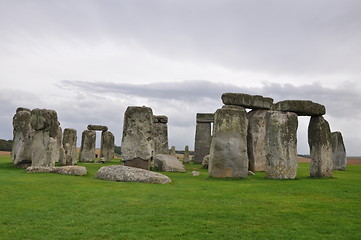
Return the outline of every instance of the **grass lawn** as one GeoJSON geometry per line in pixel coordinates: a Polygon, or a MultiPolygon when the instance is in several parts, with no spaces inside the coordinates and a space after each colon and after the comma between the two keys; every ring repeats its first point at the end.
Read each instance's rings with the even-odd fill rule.
{"type": "MultiPolygon", "coordinates": [[[[305,163],[299,164],[298,176],[296,180],[269,180],[264,178],[264,173],[259,173],[246,179],[212,179],[200,165],[192,164],[186,165],[187,173],[164,173],[172,178],[173,182],[165,185],[136,183],[111,182],[95,179],[95,173],[102,164],[79,164],[88,168],[88,176],[70,176],[41,173],[28,174],[22,169],[13,168],[10,157],[0,157],[0,239],[120,239],[276,239],[338,239],[361,239],[361,165],[349,165],[346,172],[334,171],[334,178],[326,179],[309,179],[309,165],[305,163]],[[190,175],[193,170],[201,171],[200,177],[190,175]]],[[[119,164],[118,160],[105,165],[119,164]]]]}

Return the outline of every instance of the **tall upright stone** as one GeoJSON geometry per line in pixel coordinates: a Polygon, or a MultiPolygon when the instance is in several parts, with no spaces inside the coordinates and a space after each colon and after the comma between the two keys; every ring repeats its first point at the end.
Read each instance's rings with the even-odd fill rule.
{"type": "Polygon", "coordinates": [[[310,177],[332,177],[333,162],[332,145],[331,133],[329,125],[327,121],[321,116],[312,116],[309,123],[308,130],[308,141],[310,149],[311,160],[310,167],[310,177]]]}
{"type": "Polygon", "coordinates": [[[122,143],[121,147],[122,151],[122,158],[125,166],[135,167],[149,170],[153,159],[154,153],[154,132],[153,113],[151,108],[147,107],[129,106],[125,112],[124,117],[124,121],[122,143]]]}
{"type": "Polygon", "coordinates": [[[228,106],[226,105],[217,110],[214,116],[214,133],[210,149],[210,159],[208,171],[211,177],[224,178],[240,178],[238,177],[246,178],[248,174],[248,161],[249,163],[247,152],[247,133],[248,123],[246,110],[242,107],[238,106],[228,106]]]}
{"type": "Polygon", "coordinates": [[[114,140],[114,135],[109,131],[103,131],[101,137],[101,142],[100,157],[103,161],[107,162],[112,160],[114,157],[114,149],[115,145],[114,140]]]}
{"type": "Polygon", "coordinates": [[[185,148],[183,156],[183,163],[189,163],[190,161],[189,151],[189,147],[187,146],[185,146],[185,148]]]}
{"type": "Polygon", "coordinates": [[[172,146],[170,150],[169,151],[169,155],[174,156],[176,156],[176,151],[175,146],[172,146]]]}
{"type": "Polygon", "coordinates": [[[347,160],[346,155],[346,150],[341,132],[336,131],[331,133],[332,142],[333,160],[333,169],[336,170],[340,170],[342,171],[346,169],[347,160]]]}
{"type": "Polygon", "coordinates": [[[30,121],[31,115],[31,110],[24,108],[18,108],[13,118],[13,136],[12,157],[12,161],[15,166],[20,167],[27,167],[31,165],[31,147],[32,143],[33,131],[30,121]]]}
{"type": "Polygon", "coordinates": [[[194,162],[197,163],[202,163],[204,157],[210,153],[210,147],[212,138],[211,133],[211,124],[214,120],[214,114],[212,113],[197,113],[196,118],[196,130],[195,135],[194,162]]]}
{"type": "Polygon", "coordinates": [[[84,130],[82,134],[81,149],[80,147],[79,160],[81,162],[93,162],[95,159],[95,150],[96,134],[95,130],[84,130]]]}
{"type": "Polygon", "coordinates": [[[54,167],[55,163],[59,158],[59,147],[57,139],[58,134],[59,126],[60,125],[58,121],[57,114],[54,110],[42,109],[33,109],[31,112],[31,125],[34,130],[32,145],[32,166],[41,166],[54,167]]]}
{"type": "Polygon", "coordinates": [[[77,140],[77,132],[75,129],[67,128],[65,129],[64,130],[63,139],[64,159],[62,165],[76,165],[77,161],[77,150],[76,146],[77,140]]]}
{"type": "Polygon", "coordinates": [[[167,125],[168,121],[168,117],[163,115],[156,115],[158,116],[153,116],[154,126],[154,149],[155,147],[154,153],[155,151],[154,156],[158,154],[168,154],[169,149],[168,142],[168,129],[167,125]]]}
{"type": "Polygon", "coordinates": [[[266,153],[267,151],[266,160],[266,177],[274,179],[293,179],[296,177],[298,164],[297,159],[297,135],[298,121],[296,113],[275,111],[268,111],[266,114],[266,153]]]}
{"type": "Polygon", "coordinates": [[[266,118],[267,110],[253,110],[248,113],[248,117],[249,121],[248,130],[247,143],[249,162],[249,170],[253,172],[258,171],[266,171],[266,157],[267,153],[266,148],[266,118]]]}
{"type": "Polygon", "coordinates": [[[59,152],[59,156],[57,162],[58,162],[62,165],[63,165],[65,161],[64,156],[65,154],[62,142],[63,135],[62,130],[63,129],[59,126],[57,135],[56,139],[57,137],[57,145],[59,152]]]}

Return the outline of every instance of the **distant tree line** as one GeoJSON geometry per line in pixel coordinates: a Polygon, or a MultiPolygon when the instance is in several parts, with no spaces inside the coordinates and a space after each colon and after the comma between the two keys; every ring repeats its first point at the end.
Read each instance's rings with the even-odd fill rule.
{"type": "Polygon", "coordinates": [[[8,140],[0,139],[0,151],[12,151],[12,148],[13,140],[8,140]]]}

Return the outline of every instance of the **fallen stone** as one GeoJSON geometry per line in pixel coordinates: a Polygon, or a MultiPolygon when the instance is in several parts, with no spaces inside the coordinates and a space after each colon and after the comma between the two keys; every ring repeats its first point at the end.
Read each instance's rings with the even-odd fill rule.
{"type": "Polygon", "coordinates": [[[208,169],[209,165],[209,163],[210,155],[206,155],[203,159],[202,164],[202,168],[207,169],[208,169]]]}
{"type": "Polygon", "coordinates": [[[333,163],[332,144],[331,133],[330,128],[328,123],[323,116],[312,116],[309,123],[308,130],[308,141],[310,148],[310,154],[311,158],[310,167],[310,177],[332,177],[333,163]]]}
{"type": "Polygon", "coordinates": [[[87,128],[89,130],[99,131],[103,131],[103,132],[108,130],[108,127],[107,126],[99,125],[88,125],[87,128]]]}
{"type": "Polygon", "coordinates": [[[101,167],[96,173],[95,177],[103,180],[123,182],[133,182],[154,183],[164,184],[172,182],[169,177],[162,174],[153,172],[148,170],[120,165],[113,165],[109,166],[101,167]]]}
{"type": "Polygon", "coordinates": [[[297,115],[302,116],[313,116],[324,115],[326,112],[325,106],[311,101],[309,100],[284,100],[286,101],[281,101],[276,103],[273,107],[273,110],[288,112],[295,112],[297,115]]]}
{"type": "Polygon", "coordinates": [[[192,171],[191,175],[192,173],[192,176],[199,176],[200,174],[200,172],[196,171],[192,171]]]}
{"type": "Polygon", "coordinates": [[[87,174],[87,171],[85,167],[81,166],[68,166],[56,167],[36,166],[31,166],[26,169],[27,174],[28,173],[55,173],[65,175],[69,175],[82,176],[87,174]]]}
{"type": "Polygon", "coordinates": [[[298,119],[296,114],[291,112],[268,111],[266,118],[266,150],[267,154],[266,159],[266,177],[273,179],[293,179],[296,177],[298,164],[297,159],[297,137],[298,119]]]}
{"type": "Polygon", "coordinates": [[[223,93],[221,98],[222,98],[223,103],[226,105],[235,105],[240,106],[245,108],[256,109],[263,109],[267,110],[271,109],[271,108],[273,104],[273,99],[271,98],[265,97],[258,95],[252,95],[240,93],[223,93]]]}
{"type": "Polygon", "coordinates": [[[156,168],[160,171],[167,172],[185,172],[185,170],[184,166],[181,161],[180,161],[174,156],[163,154],[157,154],[154,159],[154,164],[156,168]]]}
{"type": "Polygon", "coordinates": [[[333,161],[333,169],[342,171],[346,169],[347,160],[346,155],[346,150],[341,132],[336,131],[338,132],[333,132],[331,133],[332,141],[333,161]]]}

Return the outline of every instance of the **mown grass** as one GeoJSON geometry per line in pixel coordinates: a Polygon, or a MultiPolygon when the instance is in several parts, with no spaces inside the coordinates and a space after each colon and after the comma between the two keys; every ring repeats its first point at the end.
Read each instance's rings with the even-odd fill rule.
{"type": "MultiPolygon", "coordinates": [[[[133,183],[109,182],[93,178],[101,164],[80,164],[88,168],[88,176],[69,176],[37,173],[27,174],[24,170],[12,167],[10,157],[0,157],[0,239],[160,239],[329,239],[361,239],[361,166],[351,165],[343,172],[335,172],[334,177],[329,179],[315,179],[309,178],[308,164],[299,164],[298,176],[296,180],[269,180],[264,178],[264,173],[259,173],[246,179],[213,179],[208,177],[207,172],[195,164],[188,164],[186,173],[164,173],[172,178],[173,183],[164,185],[133,183]],[[192,170],[201,171],[201,176],[191,176],[192,170]]],[[[109,164],[120,164],[116,160],[109,164]]]]}

